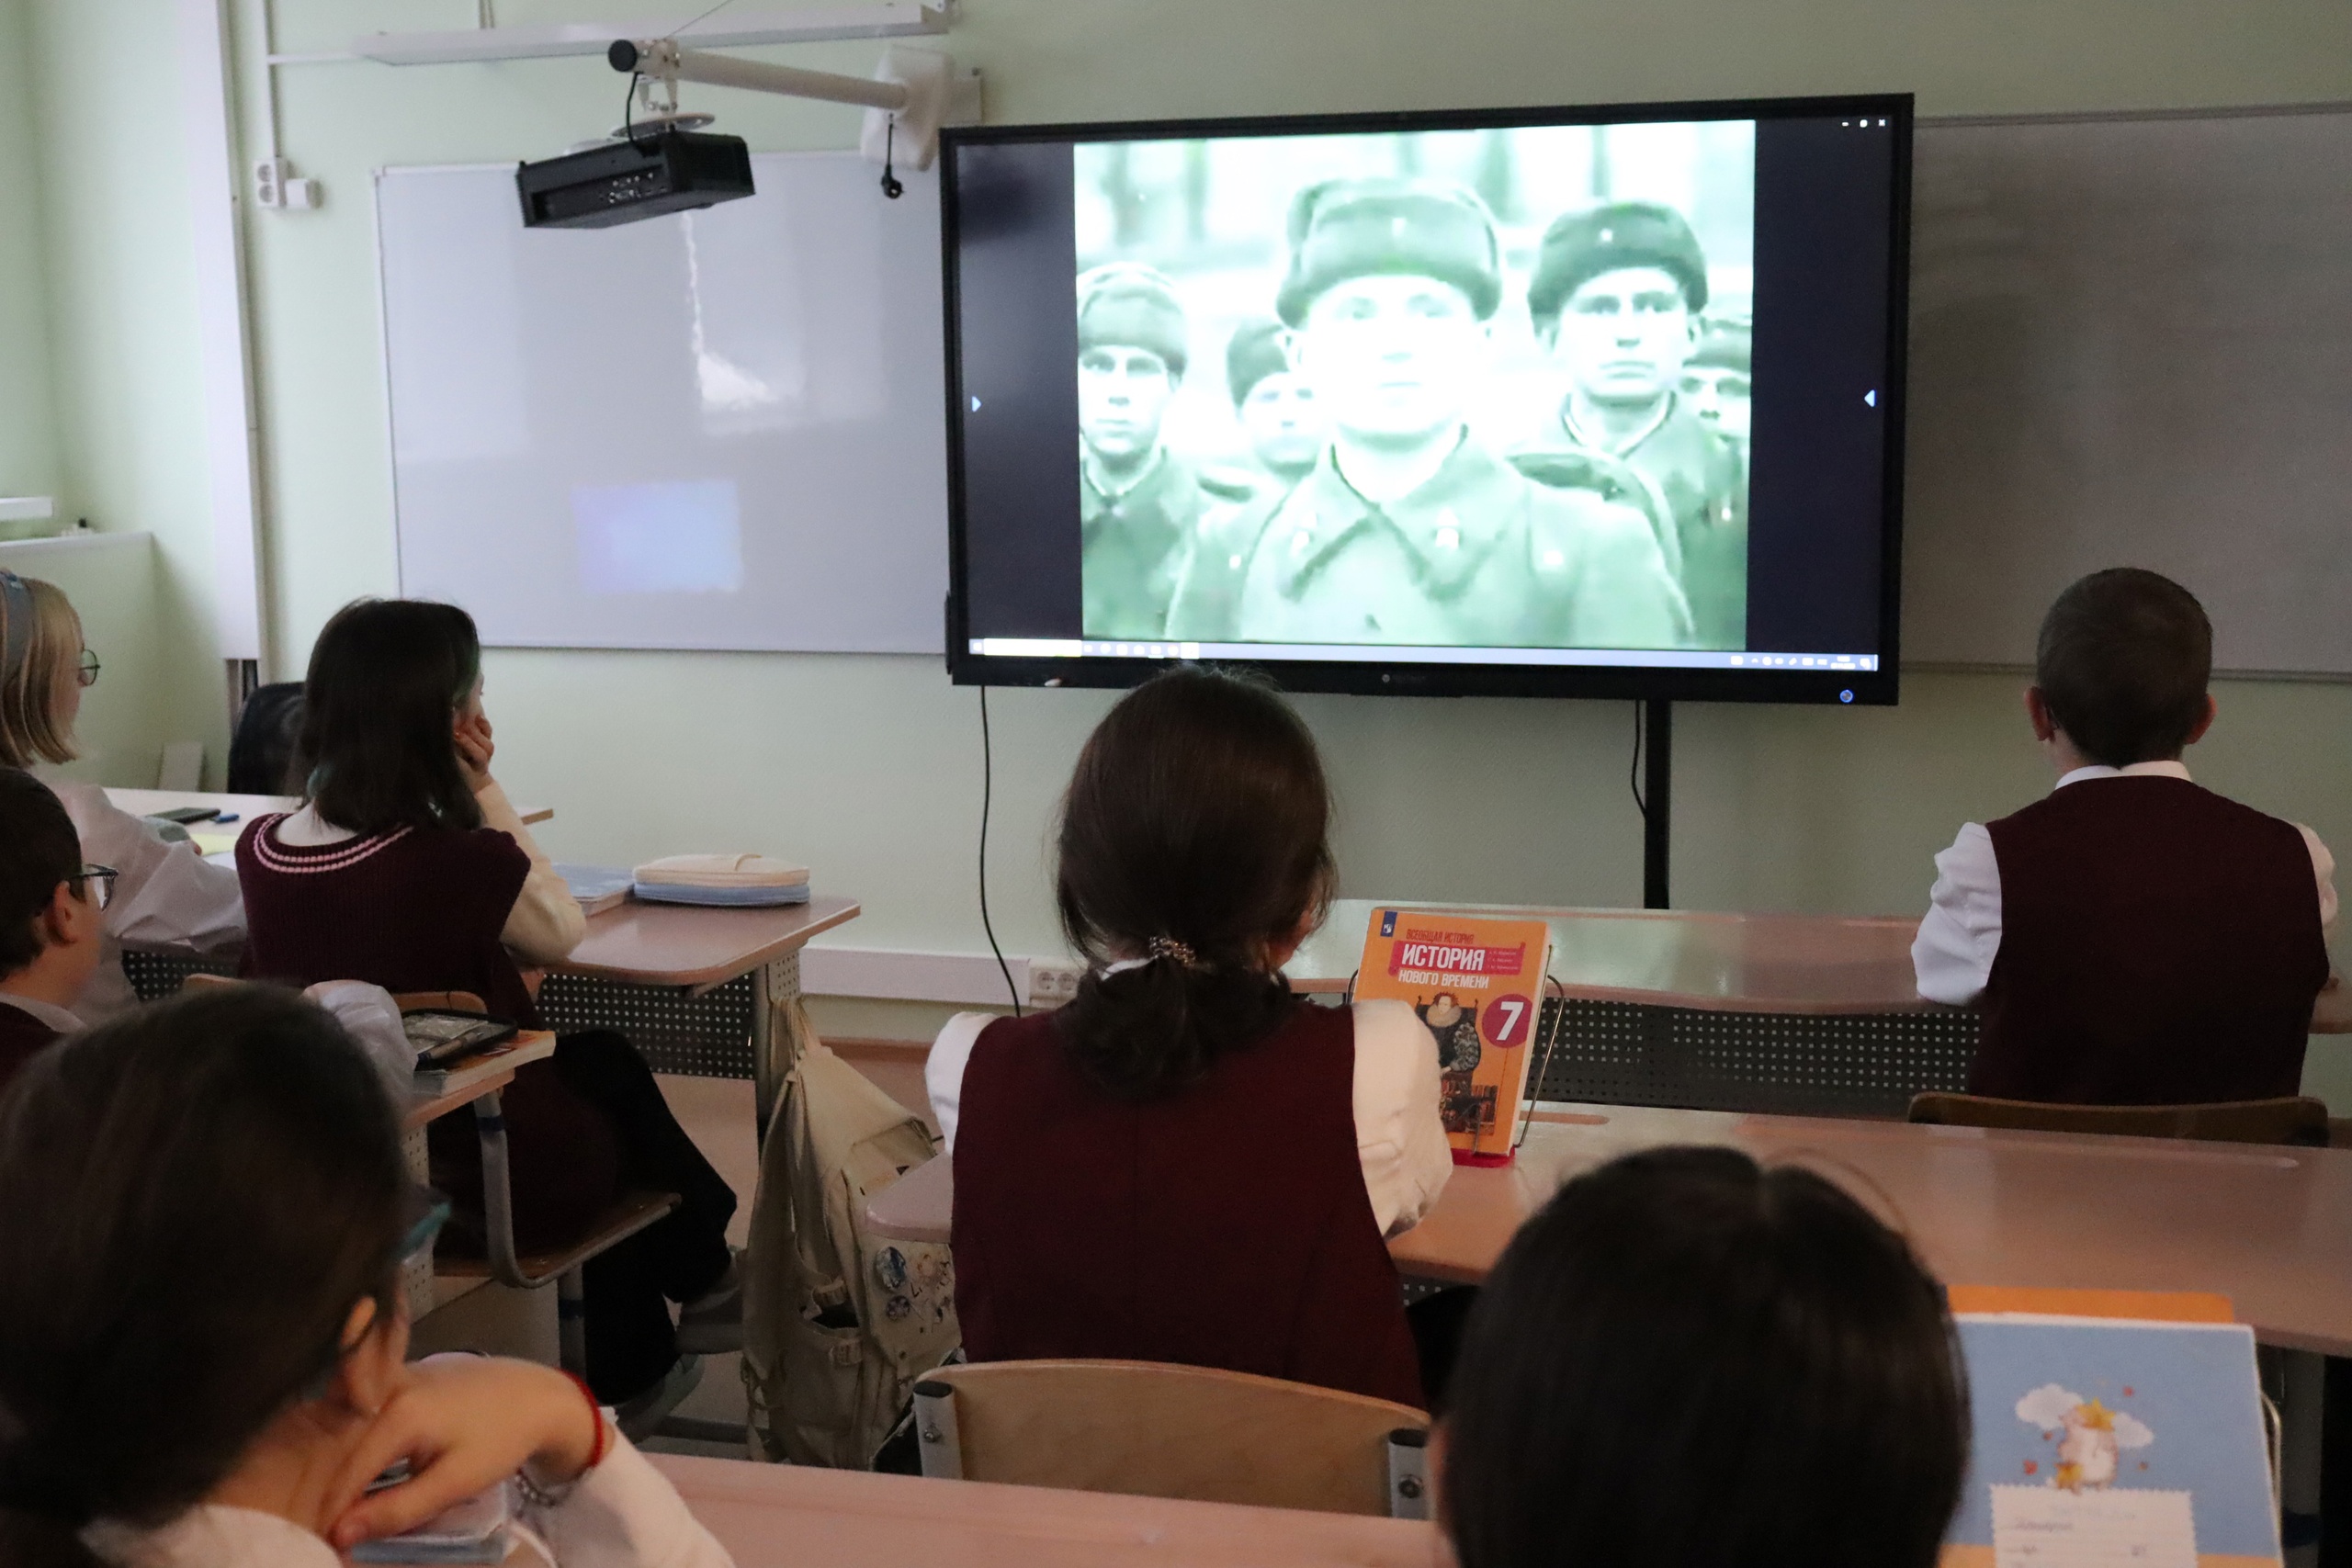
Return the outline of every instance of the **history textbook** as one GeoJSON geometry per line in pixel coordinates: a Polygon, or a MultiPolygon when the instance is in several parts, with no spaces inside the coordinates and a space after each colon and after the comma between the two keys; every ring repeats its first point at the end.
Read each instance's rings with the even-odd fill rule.
{"type": "Polygon", "coordinates": [[[1354,993],[1358,1000],[1391,998],[1408,1002],[1434,1037],[1442,1074],[1443,1118],[1456,1164],[1498,1165],[1510,1161],[1524,1100],[1530,1092],[1529,1064],[1540,1021],[1551,933],[1545,921],[1385,908],[1372,913],[1354,993]]]}

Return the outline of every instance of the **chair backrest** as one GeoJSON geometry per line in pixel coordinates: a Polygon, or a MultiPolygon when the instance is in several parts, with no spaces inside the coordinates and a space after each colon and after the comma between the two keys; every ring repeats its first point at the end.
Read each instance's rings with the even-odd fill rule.
{"type": "Polygon", "coordinates": [[[1427,1478],[1419,1461],[1429,1416],[1412,1407],[1356,1394],[1238,1372],[1166,1364],[1114,1360],[1032,1360],[962,1364],[938,1368],[916,1386],[916,1424],[925,1474],[1081,1490],[1377,1516],[1426,1517],[1427,1478]]]}
{"type": "Polygon", "coordinates": [[[2296,1097],[2186,1105],[2081,1105],[2021,1101],[1949,1092],[1926,1092],[1914,1097],[1907,1114],[1910,1122],[2018,1130],[2068,1132],[2264,1144],[2326,1145],[2329,1134],[2327,1104],[2318,1099],[2296,1097]]]}
{"type": "Polygon", "coordinates": [[[227,790],[233,794],[279,795],[300,792],[289,776],[296,734],[301,720],[303,684],[298,681],[263,685],[248,695],[232,740],[227,769],[227,790]]]}

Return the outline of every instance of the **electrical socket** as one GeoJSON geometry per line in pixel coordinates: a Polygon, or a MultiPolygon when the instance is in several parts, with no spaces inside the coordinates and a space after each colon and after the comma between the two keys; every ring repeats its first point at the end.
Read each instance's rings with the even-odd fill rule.
{"type": "Polygon", "coordinates": [[[1073,999],[1084,970],[1083,964],[1069,961],[1032,958],[1028,964],[1029,1000],[1033,1005],[1056,1006],[1073,999]]]}

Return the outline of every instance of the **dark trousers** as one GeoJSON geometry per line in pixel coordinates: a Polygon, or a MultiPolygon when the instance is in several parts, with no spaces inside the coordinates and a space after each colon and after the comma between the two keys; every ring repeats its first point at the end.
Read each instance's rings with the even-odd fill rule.
{"type": "Polygon", "coordinates": [[[677,1356],[669,1303],[690,1303],[719,1282],[730,1261],[725,1233],[737,1206],[738,1197],[679,1126],[641,1055],[624,1035],[601,1030],[561,1037],[554,1061],[568,1086],[607,1117],[617,1135],[624,1188],[677,1192],[683,1202],[670,1216],[594,1258],[584,1269],[588,1380],[598,1399],[616,1404],[647,1388],[665,1373],[677,1356]]]}
{"type": "Polygon", "coordinates": [[[1444,1416],[1446,1396],[1470,1312],[1479,1297],[1478,1286],[1452,1286],[1437,1291],[1408,1306],[1405,1313],[1414,1340],[1427,1408],[1434,1419],[1444,1416]]]}
{"type": "MultiPolygon", "coordinates": [[[[639,1051],[617,1032],[595,1031],[560,1036],[552,1060],[525,1066],[504,1096],[517,1251],[551,1251],[574,1242],[626,1190],[676,1191],[683,1201],[668,1217],[593,1258],[584,1269],[588,1382],[600,1401],[622,1403],[660,1379],[675,1359],[674,1327],[667,1303],[689,1302],[716,1285],[729,1263],[725,1234],[738,1198],[679,1126],[639,1051]]],[[[470,1117],[445,1117],[429,1130],[434,1179],[457,1207],[448,1238],[454,1247],[481,1252],[482,1191],[478,1142],[470,1117]]]]}

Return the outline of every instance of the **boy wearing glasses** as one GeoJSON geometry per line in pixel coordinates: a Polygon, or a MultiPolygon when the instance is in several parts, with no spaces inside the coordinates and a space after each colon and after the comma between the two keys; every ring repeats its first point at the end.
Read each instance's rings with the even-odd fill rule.
{"type": "Polygon", "coordinates": [[[41,1048],[83,1026],[68,1007],[87,984],[99,961],[101,916],[115,874],[111,869],[83,864],[79,839],[62,804],[39,781],[21,769],[0,770],[0,1089],[41,1048]]]}

